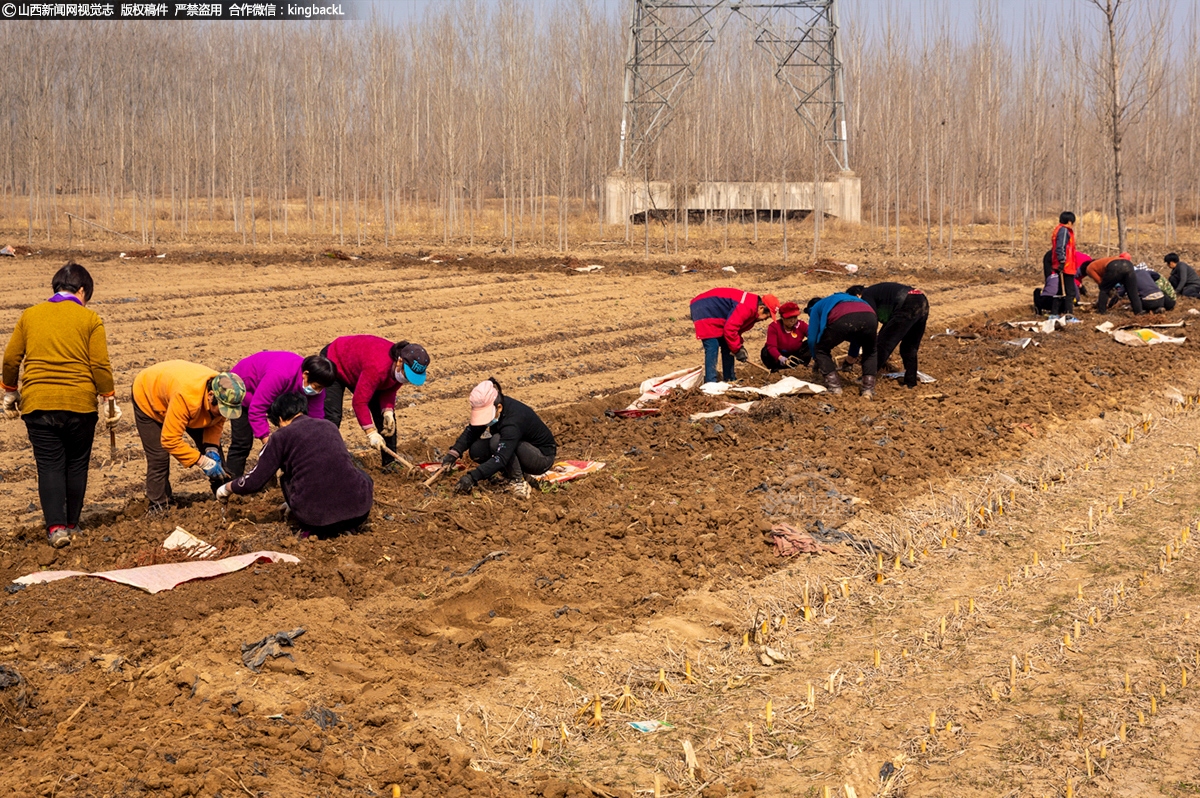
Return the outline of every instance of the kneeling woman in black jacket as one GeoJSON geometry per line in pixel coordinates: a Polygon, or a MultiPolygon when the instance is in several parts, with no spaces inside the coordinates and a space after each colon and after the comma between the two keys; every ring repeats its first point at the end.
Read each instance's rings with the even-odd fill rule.
{"type": "Polygon", "coordinates": [[[553,434],[532,408],[519,401],[504,396],[498,383],[493,377],[475,386],[469,397],[470,411],[469,423],[442,461],[445,466],[452,466],[465,451],[479,465],[462,476],[454,489],[460,493],[470,492],[477,483],[502,472],[509,483],[509,490],[523,499],[531,494],[524,474],[538,475],[546,472],[553,466],[557,448],[553,434]]]}
{"type": "Polygon", "coordinates": [[[305,533],[321,537],[335,535],[355,529],[367,519],[373,503],[373,480],[354,463],[336,426],[331,421],[305,416],[308,398],[299,393],[284,393],[273,401],[267,414],[270,423],[277,428],[261,451],[255,468],[243,476],[220,487],[217,493],[218,499],[226,500],[230,494],[245,495],[261,491],[276,472],[280,472],[280,484],[285,500],[285,510],[305,533]]]}

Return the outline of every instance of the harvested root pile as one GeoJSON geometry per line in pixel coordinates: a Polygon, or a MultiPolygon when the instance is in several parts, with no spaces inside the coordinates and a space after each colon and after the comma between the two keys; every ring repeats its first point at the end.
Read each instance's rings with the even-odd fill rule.
{"type": "Polygon", "coordinates": [[[211,549],[201,553],[189,548],[167,549],[159,545],[144,548],[134,553],[131,559],[119,567],[129,568],[172,563],[178,563],[199,560],[215,560],[243,553],[243,547],[239,542],[225,536],[210,545],[211,549]]]}
{"type": "Polygon", "coordinates": [[[660,409],[662,415],[689,416],[694,413],[711,412],[721,410],[733,403],[730,399],[723,397],[706,395],[698,389],[683,390],[673,390],[655,405],[660,409]]]}

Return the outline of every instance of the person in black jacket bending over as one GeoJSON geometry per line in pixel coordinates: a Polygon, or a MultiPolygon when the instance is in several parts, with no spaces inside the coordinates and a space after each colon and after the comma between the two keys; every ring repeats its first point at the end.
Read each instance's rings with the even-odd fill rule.
{"type": "MultiPolygon", "coordinates": [[[[929,302],[923,292],[910,286],[894,282],[885,282],[866,287],[857,284],[846,289],[847,294],[859,297],[874,309],[881,326],[877,334],[876,355],[878,364],[884,364],[898,345],[905,371],[902,385],[911,388],[918,384],[918,352],[924,335],[929,314],[929,302]]],[[[857,346],[851,345],[848,356],[843,362],[844,367],[856,364],[859,352],[857,346]]]]}
{"type": "Polygon", "coordinates": [[[231,494],[245,495],[261,491],[277,471],[281,471],[280,484],[285,501],[283,510],[302,528],[301,537],[326,537],[357,529],[367,519],[373,503],[373,480],[355,464],[336,425],[329,420],[307,417],[308,397],[298,392],[288,392],[276,397],[267,412],[268,421],[278,429],[269,437],[260,453],[255,468],[245,475],[223,485],[217,491],[217,500],[226,501],[231,494]]]}
{"type": "Polygon", "coordinates": [[[478,483],[502,471],[509,484],[509,490],[521,498],[527,498],[531,491],[524,474],[538,475],[546,472],[553,466],[557,450],[555,439],[547,426],[530,407],[514,399],[505,397],[498,382],[493,377],[475,386],[469,397],[470,411],[469,424],[442,460],[443,466],[450,467],[466,452],[478,466],[462,476],[455,487],[456,492],[469,493],[478,483]]]}

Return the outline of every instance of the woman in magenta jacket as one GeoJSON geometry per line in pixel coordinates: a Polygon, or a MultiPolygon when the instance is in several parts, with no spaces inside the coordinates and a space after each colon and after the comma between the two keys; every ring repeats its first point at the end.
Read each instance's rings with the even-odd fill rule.
{"type": "Polygon", "coordinates": [[[395,459],[381,449],[385,446],[395,451],[396,441],[395,399],[399,387],[404,384],[419,386],[424,383],[430,358],[423,346],[406,341],[392,342],[375,335],[340,336],[323,349],[320,353],[334,362],[337,379],[325,390],[324,417],[340,427],[343,411],[344,392],[349,389],[352,393],[352,409],[371,446],[381,450],[381,462],[385,468],[395,459]]]}
{"type": "Polygon", "coordinates": [[[270,432],[267,413],[273,401],[284,393],[299,393],[305,396],[308,404],[307,415],[313,418],[324,418],[324,391],[336,379],[336,369],[329,359],[320,355],[302,356],[291,352],[263,351],[239,361],[230,371],[241,377],[246,386],[246,395],[243,404],[246,411],[239,418],[231,420],[231,437],[226,468],[230,476],[241,476],[245,470],[246,461],[256,438],[265,444],[270,432]]]}

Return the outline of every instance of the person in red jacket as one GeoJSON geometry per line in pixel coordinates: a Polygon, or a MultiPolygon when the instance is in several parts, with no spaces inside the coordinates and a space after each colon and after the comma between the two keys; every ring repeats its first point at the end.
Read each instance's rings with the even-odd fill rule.
{"type": "Polygon", "coordinates": [[[808,363],[811,358],[806,341],[808,327],[807,323],[800,319],[801,310],[797,303],[788,301],[780,306],[778,312],[779,318],[767,327],[767,340],[760,354],[763,364],[773,371],[794,368],[799,365],[808,363]]]}
{"type": "Polygon", "coordinates": [[[392,342],[375,335],[340,336],[319,352],[332,361],[336,369],[336,380],[325,389],[324,417],[340,428],[345,390],[351,391],[353,412],[373,448],[380,449],[382,466],[388,467],[395,459],[382,449],[396,447],[397,433],[394,405],[400,385],[424,385],[430,358],[423,346],[406,341],[392,342]]]}
{"type": "Polygon", "coordinates": [[[1052,234],[1051,245],[1051,270],[1060,276],[1056,302],[1052,312],[1062,315],[1069,313],[1077,303],[1076,282],[1074,278],[1077,270],[1075,233],[1073,228],[1076,218],[1073,212],[1065,211],[1060,214],[1059,223],[1052,234]]]}
{"type": "Polygon", "coordinates": [[[714,383],[718,381],[716,368],[717,354],[721,354],[723,381],[732,381],[735,377],[734,360],[748,361],[748,356],[741,336],[759,321],[774,317],[780,302],[773,294],[760,296],[749,292],[731,288],[715,288],[696,296],[690,303],[691,316],[697,337],[703,344],[705,356],[704,383],[714,383]]]}

